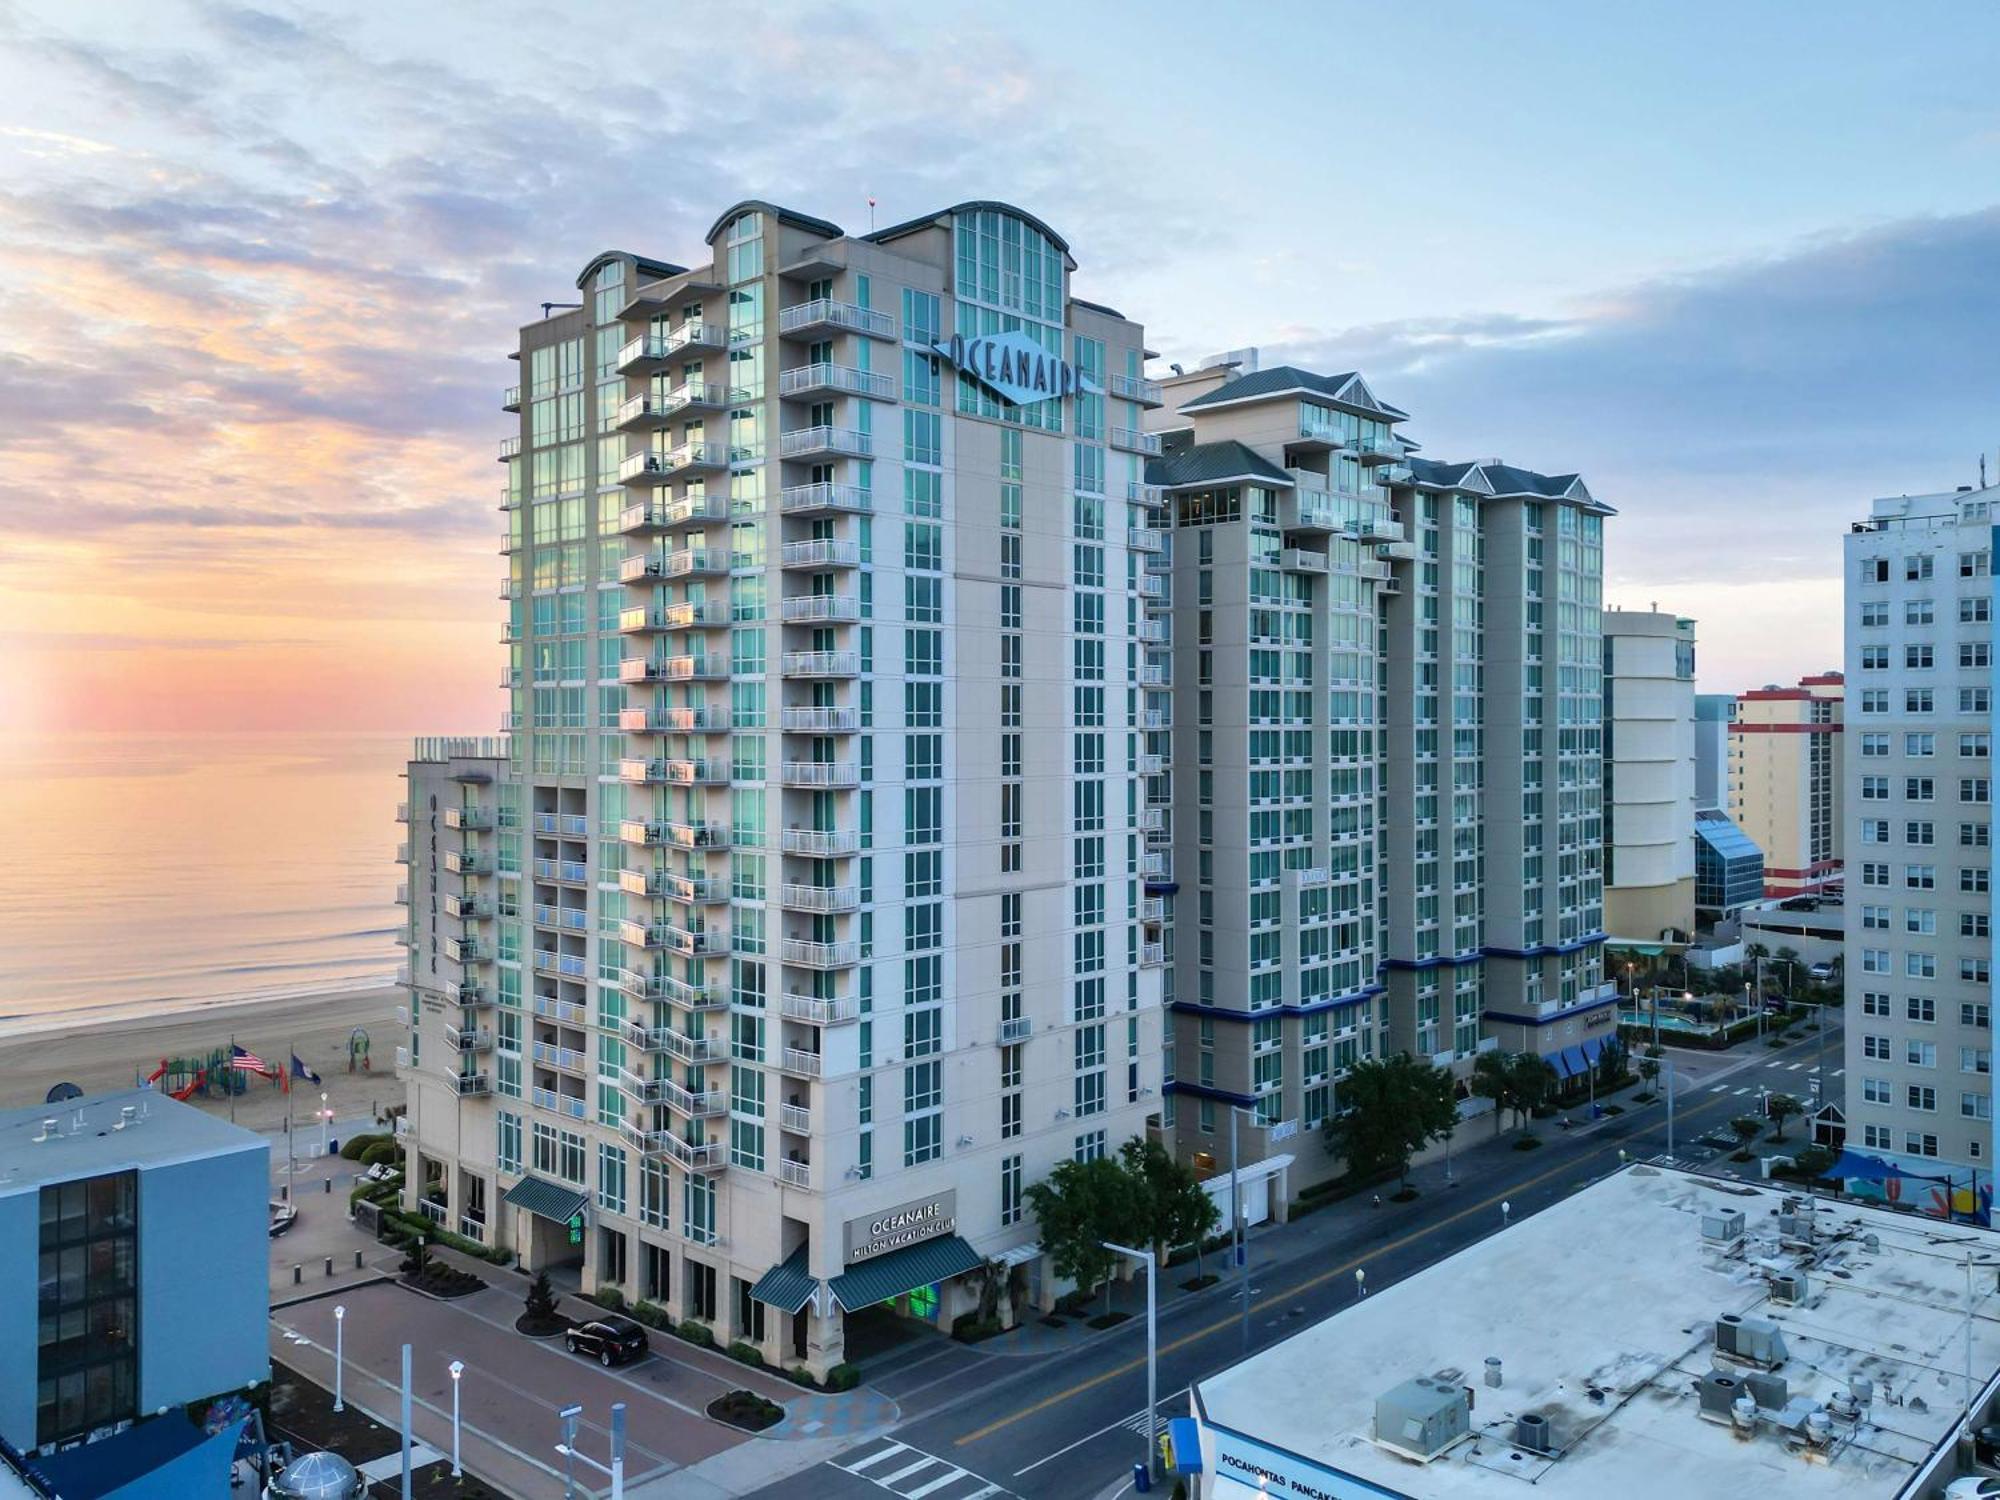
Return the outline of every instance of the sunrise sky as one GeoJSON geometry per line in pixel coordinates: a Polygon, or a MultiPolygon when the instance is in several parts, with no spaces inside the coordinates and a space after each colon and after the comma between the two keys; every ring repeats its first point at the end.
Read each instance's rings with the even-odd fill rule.
{"type": "Polygon", "coordinates": [[[499,404],[514,333],[605,247],[686,260],[720,208],[757,195],[864,230],[872,194],[883,224],[977,196],[1015,201],[1066,234],[1081,265],[1075,288],[1137,317],[1169,360],[1255,343],[1269,360],[1364,371],[1431,454],[1579,471],[1622,515],[1607,527],[1608,599],[1698,616],[1703,689],[1729,691],[1839,662],[1839,534],[1874,495],[1968,484],[2000,443],[2000,21],[1988,3],[1933,3],[1898,17],[1878,4],[1288,4],[726,5],[738,46],[688,49],[702,5],[236,5],[0,2],[0,729],[491,728],[499,715],[499,404]]]}

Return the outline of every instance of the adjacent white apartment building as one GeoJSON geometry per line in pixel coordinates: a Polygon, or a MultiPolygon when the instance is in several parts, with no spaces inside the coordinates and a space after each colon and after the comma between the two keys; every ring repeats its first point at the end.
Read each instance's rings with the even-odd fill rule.
{"type": "Polygon", "coordinates": [[[766,202],[743,202],[715,220],[692,267],[607,252],[578,275],[581,304],[520,331],[519,432],[503,444],[509,737],[500,748],[443,744],[411,765],[411,816],[444,829],[434,862],[425,827],[410,853],[412,1199],[443,1225],[652,1302],[817,1375],[842,1362],[856,1320],[883,1304],[944,1325],[970,1305],[989,1261],[1020,1267],[1030,1299],[1047,1290],[1023,1191],[1060,1161],[1113,1152],[1161,1112],[1161,992],[1170,886],[1165,548],[1142,414],[1160,403],[1137,324],[1070,293],[1070,248],[1057,230],[1008,205],[973,201],[863,236],[766,202]]]}
{"type": "Polygon", "coordinates": [[[1994,1156],[1991,1030],[1992,892],[1993,513],[1995,489],[1879,499],[1845,539],[1846,680],[1851,750],[1845,762],[1846,1135],[1848,1147],[1900,1164],[1913,1174],[1951,1177],[1958,1193],[1989,1186],[1994,1156]]]}

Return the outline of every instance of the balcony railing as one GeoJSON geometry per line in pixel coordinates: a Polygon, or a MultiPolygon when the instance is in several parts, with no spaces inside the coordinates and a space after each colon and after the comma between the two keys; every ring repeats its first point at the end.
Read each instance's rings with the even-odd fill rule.
{"type": "Polygon", "coordinates": [[[711,383],[687,383],[667,392],[644,392],[625,401],[618,409],[615,425],[625,430],[644,430],[664,427],[679,415],[691,410],[720,408],[728,404],[729,392],[723,385],[711,383]]]}
{"type": "Polygon", "coordinates": [[[588,1023],[589,1015],[587,1007],[580,1003],[538,995],[533,998],[532,1010],[535,1015],[565,1024],[583,1025],[588,1023]]]}
{"type": "Polygon", "coordinates": [[[780,1129],[797,1134],[810,1134],[812,1126],[812,1112],[809,1106],[787,1103],[780,1106],[780,1129]]]}
{"type": "Polygon", "coordinates": [[[786,938],[780,942],[780,955],[784,963],[818,969],[831,969],[851,967],[859,963],[859,943],[851,941],[824,942],[797,938],[786,938]]]}
{"type": "Polygon", "coordinates": [[[1140,946],[1140,963],[1142,967],[1156,967],[1164,964],[1164,945],[1159,943],[1147,943],[1140,946]]]}
{"type": "Polygon", "coordinates": [[[718,442],[700,441],[684,443],[670,450],[643,450],[627,455],[621,464],[618,473],[619,482],[626,484],[659,484],[689,472],[725,469],[729,462],[728,445],[718,442]]]}
{"type": "Polygon", "coordinates": [[[532,1056],[535,1062],[549,1067],[571,1072],[583,1072],[589,1068],[589,1057],[581,1050],[564,1047],[558,1044],[537,1041],[532,1044],[532,1056]]]}
{"type": "Polygon", "coordinates": [[[816,913],[836,913],[854,910],[859,906],[859,887],[855,885],[825,886],[796,882],[786,882],[781,886],[780,895],[781,904],[792,909],[816,913]]]}
{"type": "Polygon", "coordinates": [[[860,620],[860,601],[857,595],[827,594],[804,594],[785,597],[781,604],[782,619],[787,623],[849,623],[860,620]]]}
{"type": "Polygon", "coordinates": [[[781,850],[786,853],[819,858],[847,856],[857,853],[859,848],[859,833],[857,829],[818,829],[788,828],[781,832],[781,850]]]}
{"type": "Polygon", "coordinates": [[[822,482],[788,487],[782,490],[780,498],[782,513],[789,514],[846,513],[865,513],[872,510],[872,495],[870,491],[855,485],[822,482]]]}
{"type": "Polygon", "coordinates": [[[781,309],[779,317],[779,331],[782,336],[800,336],[826,329],[836,329],[881,339],[894,339],[896,321],[887,313],[830,298],[819,298],[781,309]]]}
{"type": "Polygon", "coordinates": [[[1157,926],[1165,920],[1165,901],[1163,897],[1143,897],[1139,903],[1139,921],[1157,926]]]}
{"type": "Polygon", "coordinates": [[[814,538],[784,542],[781,553],[782,566],[786,568],[809,569],[851,568],[860,565],[859,544],[849,540],[830,538],[814,538]]]}
{"type": "Polygon", "coordinates": [[[454,1075],[457,1092],[462,1096],[487,1095],[491,1090],[490,1075],[484,1072],[454,1075]]]}
{"type": "Polygon", "coordinates": [[[1123,374],[1113,374],[1108,376],[1105,383],[1108,393],[1115,398],[1134,401],[1147,406],[1158,407],[1164,404],[1163,390],[1160,384],[1143,377],[1123,374]]]}
{"type": "Polygon", "coordinates": [[[620,513],[619,526],[621,533],[634,535],[655,532],[665,532],[724,523],[729,519],[729,504],[726,497],[700,493],[664,503],[646,502],[625,507],[620,513]]]}
{"type": "Polygon", "coordinates": [[[1017,1045],[1025,1041],[1032,1032],[1032,1020],[1026,1016],[1003,1020],[999,1023],[997,1040],[999,1045],[1017,1045]]]}
{"type": "Polygon", "coordinates": [[[589,1108],[586,1100],[535,1086],[531,1091],[532,1102],[539,1107],[551,1110],[579,1120],[588,1118],[589,1108]]]}
{"type": "Polygon", "coordinates": [[[721,1089],[694,1091],[673,1080],[660,1080],[656,1096],[659,1102],[687,1118],[706,1118],[726,1113],[730,1104],[727,1091],[721,1089]]]}
{"type": "Polygon", "coordinates": [[[484,1028],[464,1029],[448,1025],[444,1028],[447,1044],[462,1052],[474,1052],[490,1050],[494,1044],[493,1032],[484,1028]]]}
{"type": "Polygon", "coordinates": [[[489,808],[471,806],[447,807],[443,812],[443,823],[448,828],[463,831],[489,831],[494,825],[493,811],[489,808]]]}
{"type": "Polygon", "coordinates": [[[782,782],[788,786],[818,789],[842,789],[858,787],[860,777],[858,764],[853,762],[786,761],[781,768],[782,782]]]}
{"type": "Polygon", "coordinates": [[[781,727],[785,732],[814,734],[831,733],[853,733],[859,730],[859,711],[856,707],[811,705],[807,706],[787,706],[781,709],[781,727]]]}
{"type": "Polygon", "coordinates": [[[795,459],[825,455],[867,458],[874,455],[872,434],[853,428],[823,425],[782,433],[780,449],[782,458],[795,459]]]}
{"type": "Polygon", "coordinates": [[[859,676],[860,659],[857,651],[815,650],[811,651],[786,651],[781,656],[781,670],[785,676],[804,679],[838,679],[859,676]]]}
{"type": "Polygon", "coordinates": [[[781,372],[778,389],[781,396],[802,396],[828,392],[852,394],[883,401],[895,400],[895,378],[887,372],[869,370],[833,363],[814,363],[781,372]]]}
{"type": "Polygon", "coordinates": [[[816,1078],[823,1076],[821,1053],[786,1046],[780,1054],[780,1067],[783,1072],[797,1076],[816,1078]]]}
{"type": "Polygon", "coordinates": [[[789,992],[781,1000],[781,1012],[785,1018],[814,1025],[836,1025],[859,1019],[859,1002],[857,996],[821,997],[789,992]]]}
{"type": "Polygon", "coordinates": [[[809,1163],[790,1159],[782,1159],[777,1163],[779,1180],[785,1185],[805,1189],[811,1188],[811,1172],[809,1163]]]}
{"type": "Polygon", "coordinates": [[[618,370],[628,374],[648,373],[665,366],[686,350],[694,348],[725,348],[727,341],[726,329],[719,325],[704,323],[688,323],[670,333],[644,335],[630,341],[621,348],[616,358],[618,370]]]}
{"type": "Polygon", "coordinates": [[[1111,446],[1122,450],[1150,456],[1158,456],[1161,451],[1161,441],[1158,435],[1137,429],[1113,426],[1109,431],[1109,439],[1111,446]]]}
{"type": "Polygon", "coordinates": [[[721,1036],[694,1035],[668,1030],[662,1038],[663,1044],[659,1050],[684,1062],[692,1064],[705,1064],[722,1060],[727,1056],[727,1043],[721,1036]]]}

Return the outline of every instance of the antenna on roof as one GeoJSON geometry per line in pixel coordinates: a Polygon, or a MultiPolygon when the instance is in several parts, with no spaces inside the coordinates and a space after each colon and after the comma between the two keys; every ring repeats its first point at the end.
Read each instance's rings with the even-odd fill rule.
{"type": "Polygon", "coordinates": [[[875,229],[875,212],[877,204],[876,198],[870,194],[866,200],[868,204],[870,232],[873,233],[875,229]]]}
{"type": "Polygon", "coordinates": [[[556,302],[544,301],[541,305],[544,320],[550,316],[552,309],[558,308],[571,309],[580,309],[583,304],[579,303],[556,302]]]}
{"type": "Polygon", "coordinates": [[[1982,450],[1979,462],[1979,469],[1980,477],[1979,484],[1981,489],[1987,488],[1987,482],[1986,457],[1982,450]]]}

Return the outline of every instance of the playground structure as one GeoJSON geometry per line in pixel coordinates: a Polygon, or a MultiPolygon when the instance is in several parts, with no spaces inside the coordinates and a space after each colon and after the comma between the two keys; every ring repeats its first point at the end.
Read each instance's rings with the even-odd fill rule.
{"type": "Polygon", "coordinates": [[[157,1067],[145,1078],[145,1082],[179,1100],[185,1101],[197,1095],[207,1099],[226,1099],[246,1095],[253,1079],[265,1079],[275,1088],[284,1082],[278,1069],[266,1074],[251,1073],[231,1066],[232,1048],[226,1044],[205,1054],[160,1059],[157,1067]]]}

